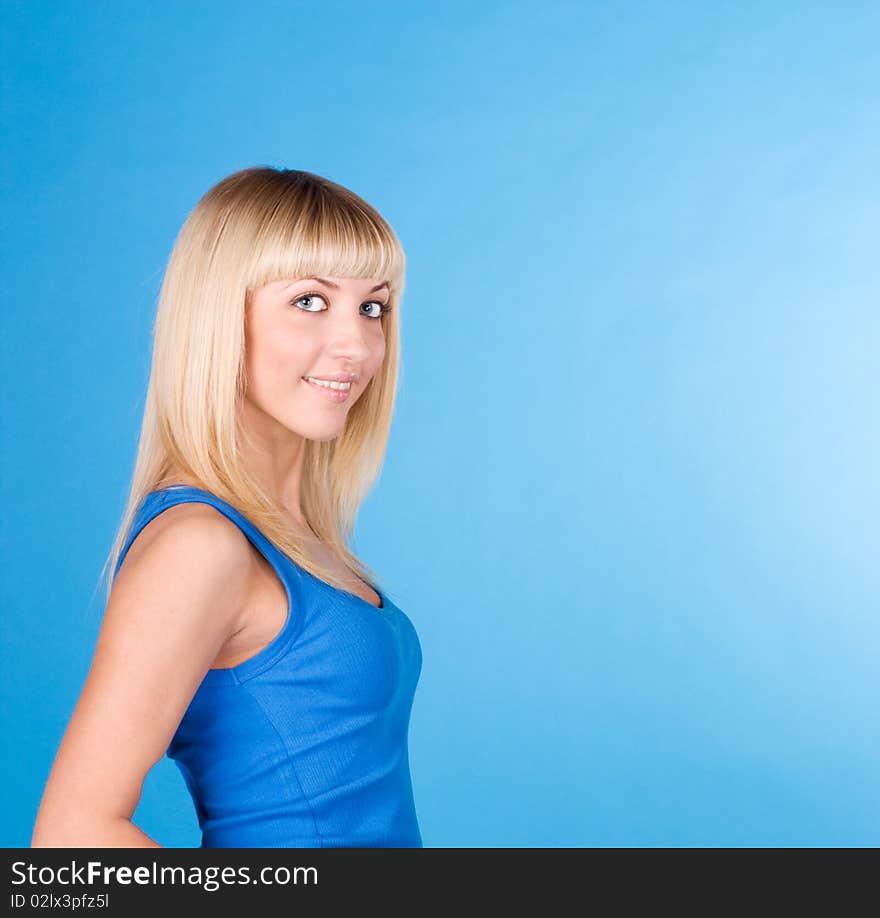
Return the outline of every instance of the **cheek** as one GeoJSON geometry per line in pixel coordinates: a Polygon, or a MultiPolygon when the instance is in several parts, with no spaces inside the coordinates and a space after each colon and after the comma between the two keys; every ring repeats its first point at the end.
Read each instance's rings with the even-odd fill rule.
{"type": "Polygon", "coordinates": [[[280,336],[266,336],[249,351],[247,363],[249,383],[254,394],[269,394],[276,391],[289,392],[292,385],[298,381],[303,358],[294,342],[286,341],[280,336]]]}

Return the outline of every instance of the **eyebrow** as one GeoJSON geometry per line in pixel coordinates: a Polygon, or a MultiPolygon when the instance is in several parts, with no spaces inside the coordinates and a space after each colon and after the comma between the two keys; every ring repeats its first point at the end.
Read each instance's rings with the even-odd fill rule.
{"type": "MultiPolygon", "coordinates": [[[[314,276],[308,276],[306,277],[298,278],[295,284],[303,280],[313,280],[333,289],[339,289],[340,285],[336,283],[320,277],[314,276]]],[[[373,293],[387,286],[390,290],[390,281],[384,281],[374,287],[368,292],[373,293]]]]}

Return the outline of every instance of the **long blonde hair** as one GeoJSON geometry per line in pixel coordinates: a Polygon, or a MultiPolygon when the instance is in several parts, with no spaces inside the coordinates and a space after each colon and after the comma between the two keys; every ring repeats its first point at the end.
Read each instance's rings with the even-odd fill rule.
{"type": "Polygon", "coordinates": [[[405,275],[405,254],[393,229],[373,207],[345,187],[309,172],[260,166],[241,170],[221,180],[200,199],[179,231],[164,275],[153,332],[152,360],[142,425],[126,508],[101,574],[109,600],[121,551],[141,502],[173,469],[181,470],[200,487],[233,505],[288,557],[326,583],[350,592],[351,584],[308,556],[284,513],[243,464],[239,408],[245,389],[245,310],[249,290],[275,280],[312,275],[389,279],[391,311],[382,317],[386,348],[384,362],[348,414],[343,432],[333,441],[306,440],[300,498],[303,515],[314,533],[362,579],[377,585],[375,573],[348,548],[359,507],[380,473],[392,419],[400,357],[399,318],[405,275]]]}

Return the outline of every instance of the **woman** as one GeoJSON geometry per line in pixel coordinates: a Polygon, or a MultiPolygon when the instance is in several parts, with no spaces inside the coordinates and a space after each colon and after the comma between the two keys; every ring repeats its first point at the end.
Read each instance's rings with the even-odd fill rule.
{"type": "Polygon", "coordinates": [[[405,257],[395,233],[375,209],[347,189],[308,172],[257,167],[232,174],[209,191],[187,217],[168,261],[154,329],[153,360],[129,501],[107,563],[107,604],[91,669],[53,764],[35,822],[32,847],[160,847],[131,821],[147,772],[167,752],[178,764],[196,807],[204,847],[422,847],[408,765],[408,723],[423,656],[413,624],[348,547],[358,507],[379,473],[391,422],[399,360],[398,307],[404,286],[405,257]]]}

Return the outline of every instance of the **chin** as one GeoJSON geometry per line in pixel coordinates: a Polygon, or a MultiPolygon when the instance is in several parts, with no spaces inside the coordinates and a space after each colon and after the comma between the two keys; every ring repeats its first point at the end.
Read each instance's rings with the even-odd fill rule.
{"type": "Polygon", "coordinates": [[[343,423],[330,426],[326,425],[317,425],[311,426],[302,424],[295,427],[289,427],[290,431],[308,440],[323,442],[331,441],[336,439],[343,433],[345,425],[343,417],[343,423]]]}

